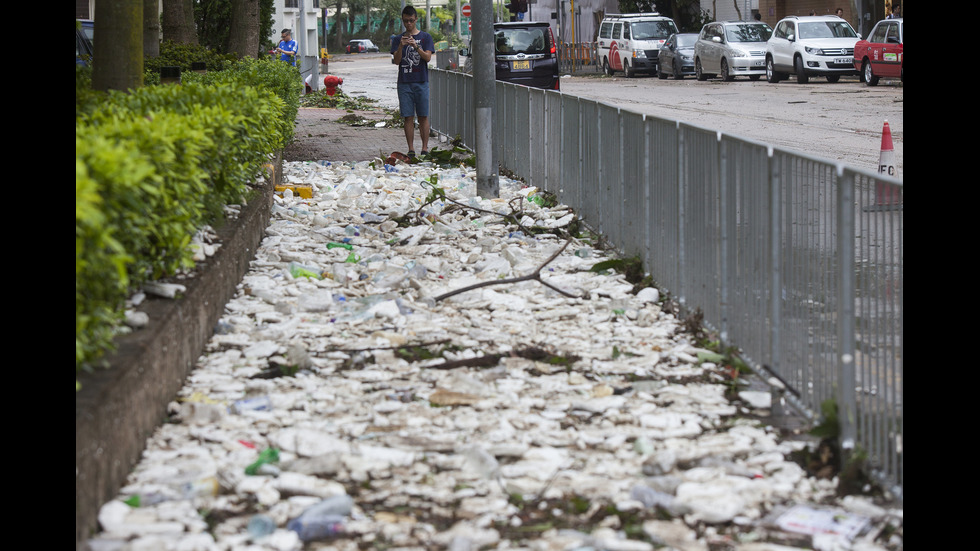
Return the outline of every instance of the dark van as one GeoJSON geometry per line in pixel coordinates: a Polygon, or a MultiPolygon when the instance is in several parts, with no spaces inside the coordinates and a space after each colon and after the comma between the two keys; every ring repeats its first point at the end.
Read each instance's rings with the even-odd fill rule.
{"type": "Polygon", "coordinates": [[[496,79],[531,87],[555,90],[559,90],[559,75],[557,49],[550,26],[545,22],[507,22],[494,24],[495,61],[496,79]]]}
{"type": "MultiPolygon", "coordinates": [[[[494,23],[495,67],[495,76],[497,80],[543,89],[559,90],[559,71],[556,45],[549,23],[543,22],[518,21],[494,23]]],[[[463,71],[472,73],[472,58],[467,58],[463,71]]],[[[471,52],[463,50],[460,55],[468,56],[471,52]]]]}

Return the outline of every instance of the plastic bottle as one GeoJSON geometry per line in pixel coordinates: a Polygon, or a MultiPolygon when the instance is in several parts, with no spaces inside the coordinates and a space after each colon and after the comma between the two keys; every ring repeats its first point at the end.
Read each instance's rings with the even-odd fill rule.
{"type": "Polygon", "coordinates": [[[296,532],[301,540],[305,542],[325,539],[342,533],[344,529],[344,523],[346,516],[350,514],[353,506],[353,501],[351,497],[345,494],[328,498],[304,510],[299,516],[288,523],[287,528],[296,532]]]}
{"type": "Polygon", "coordinates": [[[184,499],[191,499],[196,497],[211,496],[216,496],[220,490],[220,485],[216,477],[211,476],[202,478],[181,485],[180,491],[184,499]]]}
{"type": "Polygon", "coordinates": [[[360,215],[365,223],[377,223],[384,222],[387,218],[374,213],[369,212],[365,212],[360,215]]]}
{"type": "Polygon", "coordinates": [[[122,501],[131,507],[135,508],[152,506],[162,502],[170,500],[174,498],[161,492],[152,492],[144,494],[135,494],[122,501]]]}
{"type": "Polygon", "coordinates": [[[290,274],[295,278],[304,277],[316,279],[322,279],[320,272],[316,268],[305,266],[295,262],[291,262],[289,266],[290,274]]]}
{"type": "Polygon", "coordinates": [[[267,515],[262,514],[258,514],[251,517],[247,527],[248,533],[253,542],[272,534],[276,530],[277,526],[276,521],[267,515]]]}
{"type": "Polygon", "coordinates": [[[265,411],[271,409],[271,401],[268,396],[257,396],[259,397],[247,398],[234,402],[230,408],[233,413],[240,414],[246,411],[265,411]]]}
{"type": "Polygon", "coordinates": [[[268,448],[259,453],[259,458],[245,469],[245,474],[250,475],[254,475],[258,474],[262,467],[265,465],[279,462],[279,450],[276,448],[268,448]]]}
{"type": "Polygon", "coordinates": [[[346,243],[331,242],[327,244],[327,249],[342,248],[348,250],[352,250],[353,248],[352,244],[346,243]]]}

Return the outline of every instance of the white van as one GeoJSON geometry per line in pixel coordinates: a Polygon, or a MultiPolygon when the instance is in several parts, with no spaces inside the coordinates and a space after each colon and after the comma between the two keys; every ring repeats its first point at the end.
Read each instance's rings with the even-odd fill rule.
{"type": "Polygon", "coordinates": [[[659,51],[670,35],[679,32],[673,20],[658,13],[639,13],[637,14],[609,14],[603,20],[600,26],[597,42],[598,61],[608,75],[612,76],[617,70],[622,70],[628,78],[640,71],[653,75],[657,75],[659,51]]]}

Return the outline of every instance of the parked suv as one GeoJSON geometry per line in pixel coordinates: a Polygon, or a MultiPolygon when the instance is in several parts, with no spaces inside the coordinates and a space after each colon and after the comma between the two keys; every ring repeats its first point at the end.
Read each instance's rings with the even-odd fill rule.
{"type": "MultiPolygon", "coordinates": [[[[559,90],[559,70],[556,45],[552,31],[548,22],[518,21],[494,23],[495,71],[496,80],[537,88],[559,90]]],[[[472,73],[472,60],[469,49],[463,49],[459,54],[467,57],[463,67],[463,72],[472,73]]]]}
{"type": "Polygon", "coordinates": [[[824,76],[830,82],[837,82],[842,75],[859,75],[853,64],[854,46],[860,37],[845,20],[836,16],[791,16],[780,20],[766,46],[766,70],[767,80],[772,83],[778,82],[790,74],[795,74],[798,83],[806,84],[811,76],[824,76]]]}
{"type": "Polygon", "coordinates": [[[670,36],[679,32],[673,20],[658,13],[652,12],[632,14],[609,14],[601,21],[597,43],[597,54],[599,62],[606,74],[612,76],[617,70],[622,70],[627,77],[631,77],[641,70],[652,75],[658,73],[659,59],[659,51],[670,36]]]}
{"type": "Polygon", "coordinates": [[[719,74],[724,81],[731,81],[737,76],[748,76],[753,80],[758,80],[765,72],[766,43],[772,34],[772,30],[767,24],[760,22],[727,21],[705,24],[694,47],[695,69],[698,80],[702,81],[719,74]]]}

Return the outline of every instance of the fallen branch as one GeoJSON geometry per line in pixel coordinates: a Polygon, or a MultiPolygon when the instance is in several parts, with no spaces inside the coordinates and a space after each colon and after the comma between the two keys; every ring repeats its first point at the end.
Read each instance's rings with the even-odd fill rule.
{"type": "Polygon", "coordinates": [[[355,353],[387,350],[398,350],[432,346],[450,342],[450,339],[439,339],[439,340],[385,347],[376,347],[353,349],[335,348],[327,352],[355,353]]]}
{"type": "Polygon", "coordinates": [[[442,363],[424,366],[428,369],[452,369],[460,367],[495,367],[503,357],[517,357],[550,364],[568,366],[580,359],[577,355],[561,356],[535,346],[530,347],[512,350],[507,353],[498,353],[455,360],[447,360],[442,363]]]}
{"type": "Polygon", "coordinates": [[[566,240],[565,244],[554,253],[531,273],[520,277],[495,280],[482,282],[449,292],[434,298],[434,301],[438,302],[442,300],[468,291],[487,286],[521,282],[525,281],[534,280],[569,298],[580,298],[549,283],[541,278],[540,274],[541,270],[561,254],[571,242],[571,238],[566,240]]]}

